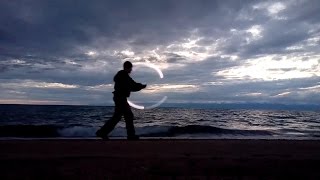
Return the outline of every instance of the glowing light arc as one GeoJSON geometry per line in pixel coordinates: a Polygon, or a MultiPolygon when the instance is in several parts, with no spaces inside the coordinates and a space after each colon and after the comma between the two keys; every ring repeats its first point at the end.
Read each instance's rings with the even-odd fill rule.
{"type": "MultiPolygon", "coordinates": [[[[134,108],[143,110],[144,109],[150,109],[160,106],[167,98],[167,96],[164,96],[161,100],[154,104],[150,106],[145,107],[140,105],[135,104],[128,99],[127,101],[130,106],[134,108]]],[[[160,68],[159,68],[153,64],[147,63],[134,63],[134,65],[142,65],[150,68],[155,70],[158,74],[160,78],[160,79],[164,78],[164,76],[160,68]]]]}

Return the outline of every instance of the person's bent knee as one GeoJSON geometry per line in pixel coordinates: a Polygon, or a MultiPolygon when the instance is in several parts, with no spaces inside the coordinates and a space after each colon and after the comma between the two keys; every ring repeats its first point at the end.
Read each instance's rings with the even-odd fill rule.
{"type": "Polygon", "coordinates": [[[127,120],[133,120],[134,118],[133,114],[131,117],[131,115],[129,116],[124,116],[124,119],[127,120]]]}

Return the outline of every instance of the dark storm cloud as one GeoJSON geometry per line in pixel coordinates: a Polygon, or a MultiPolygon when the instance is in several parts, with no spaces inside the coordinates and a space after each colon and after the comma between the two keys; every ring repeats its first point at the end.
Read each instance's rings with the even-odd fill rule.
{"type": "Polygon", "coordinates": [[[319,12],[320,2],[316,0],[309,0],[307,1],[293,1],[292,5],[291,3],[291,8],[284,11],[284,13],[287,13],[290,20],[293,21],[302,22],[306,22],[312,24],[316,23],[320,23],[320,16],[319,12]]]}
{"type": "Polygon", "coordinates": [[[163,80],[168,83],[181,82],[190,83],[196,85],[200,85],[206,82],[218,81],[221,80],[220,77],[216,76],[215,73],[225,68],[230,67],[236,66],[240,64],[241,63],[237,61],[233,61],[228,58],[214,57],[214,56],[206,59],[200,62],[197,62],[185,63],[183,68],[179,69],[179,71],[173,70],[164,70],[164,72],[167,78],[163,80]]]}
{"type": "MultiPolygon", "coordinates": [[[[224,36],[229,37],[220,46],[222,51],[228,54],[233,53],[238,55],[244,58],[248,58],[252,56],[274,54],[286,54],[291,53],[286,48],[295,45],[313,37],[319,37],[319,13],[315,12],[320,10],[320,6],[318,1],[283,1],[287,6],[287,8],[277,14],[268,14],[268,9],[254,9],[252,4],[246,8],[239,12],[238,17],[245,16],[250,19],[242,19],[232,22],[234,28],[241,32],[234,34],[225,32],[224,36]],[[262,28],[261,37],[251,42],[247,42],[247,38],[251,36],[244,31],[253,26],[254,25],[258,25],[262,28]]],[[[264,1],[266,3],[275,1],[264,1]]],[[[263,0],[259,2],[263,4],[263,0]]],[[[236,13],[234,17],[237,17],[236,13]]]]}
{"type": "Polygon", "coordinates": [[[3,35],[6,38],[14,37],[15,41],[11,40],[15,47],[25,48],[24,50],[39,52],[40,48],[43,52],[52,53],[60,52],[69,54],[78,45],[85,45],[92,44],[99,46],[96,39],[100,38],[104,42],[109,42],[102,44],[104,48],[116,45],[121,40],[128,41],[137,48],[141,46],[158,45],[169,43],[180,38],[189,33],[191,29],[199,27],[208,28],[213,24],[222,29],[230,26],[229,22],[224,21],[225,19],[229,20],[233,18],[235,13],[240,9],[243,3],[227,1],[225,4],[218,1],[186,1],[182,3],[174,1],[155,1],[151,3],[148,1],[95,1],[94,3],[87,1],[21,1],[24,3],[13,1],[2,1],[1,6],[1,21],[3,25],[2,32],[8,32],[3,35]],[[221,19],[220,13],[227,12],[227,15],[221,19]]]}
{"type": "Polygon", "coordinates": [[[165,54],[167,58],[167,62],[169,63],[173,63],[178,62],[182,60],[185,60],[185,57],[182,56],[174,53],[165,53],[165,54]]]}
{"type": "MultiPolygon", "coordinates": [[[[247,66],[250,58],[268,56],[272,54],[281,61],[283,56],[294,56],[298,58],[304,54],[309,54],[304,61],[308,62],[319,54],[320,28],[320,4],[317,0],[303,1],[256,1],[252,0],[234,1],[228,0],[174,1],[170,0],[104,1],[73,1],[69,0],[61,1],[26,0],[16,1],[2,0],[0,4],[0,66],[2,99],[14,98],[18,93],[22,98],[46,99],[61,101],[76,102],[85,104],[96,103],[110,99],[112,88],[101,89],[97,91],[92,89],[108,84],[112,84],[113,75],[121,68],[123,61],[128,60],[139,62],[165,63],[168,68],[163,68],[165,76],[161,83],[175,85],[194,85],[197,91],[186,95],[186,91],[165,92],[173,99],[191,101],[201,100],[206,101],[258,101],[262,99],[266,101],[275,101],[281,99],[289,102],[298,101],[297,97],[306,102],[314,102],[314,91],[307,92],[298,88],[311,87],[317,80],[317,73],[311,78],[265,82],[243,77],[234,80],[218,75],[220,71],[247,66]],[[60,83],[61,89],[43,89],[36,87],[27,88],[31,83],[60,83]],[[276,95],[291,91],[281,98],[276,95]],[[75,85],[75,88],[64,88],[75,85]],[[271,7],[276,3],[279,7],[271,7]],[[19,88],[19,84],[26,85],[19,88]],[[301,86],[291,87],[297,84],[301,86]],[[258,96],[257,92],[264,96],[258,96]],[[194,44],[189,44],[194,40],[194,44]],[[300,48],[290,48],[296,46],[300,48]]],[[[312,71],[310,69],[288,68],[268,68],[272,72],[312,71]]],[[[137,74],[138,81],[148,80],[144,73],[137,74]]],[[[320,68],[313,64],[313,69],[320,68]]]]}
{"type": "Polygon", "coordinates": [[[296,44],[306,39],[311,36],[307,33],[309,28],[301,24],[297,24],[295,23],[287,24],[286,22],[280,23],[282,22],[278,22],[276,23],[266,24],[265,26],[264,33],[262,33],[263,38],[256,41],[244,47],[243,48],[245,52],[245,54],[253,55],[272,54],[285,54],[287,53],[286,48],[296,44]]]}

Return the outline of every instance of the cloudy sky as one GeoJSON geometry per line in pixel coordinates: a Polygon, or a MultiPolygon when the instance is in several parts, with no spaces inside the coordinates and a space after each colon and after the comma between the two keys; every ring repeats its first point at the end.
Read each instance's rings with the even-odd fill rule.
{"type": "Polygon", "coordinates": [[[80,0],[75,1],[67,0],[55,1],[47,0],[22,0],[18,1],[0,0],[0,103],[51,104],[112,104],[113,75],[122,68],[123,61],[130,60],[135,64],[131,76],[138,82],[148,83],[148,88],[132,95],[131,99],[136,102],[155,102],[166,96],[169,103],[213,103],[230,102],[303,104],[320,104],[320,1],[316,0],[253,1],[247,0],[204,0],[153,0],[94,1],[80,0]],[[164,78],[160,79],[156,71],[140,63],[154,64],[162,70],[164,78]]]}

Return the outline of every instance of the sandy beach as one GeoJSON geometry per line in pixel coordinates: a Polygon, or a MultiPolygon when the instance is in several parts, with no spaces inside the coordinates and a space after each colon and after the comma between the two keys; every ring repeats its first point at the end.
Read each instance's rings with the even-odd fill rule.
{"type": "Polygon", "coordinates": [[[320,179],[320,141],[274,140],[141,140],[137,141],[117,140],[104,141],[100,140],[0,140],[0,148],[0,179],[115,179],[320,179]]]}

